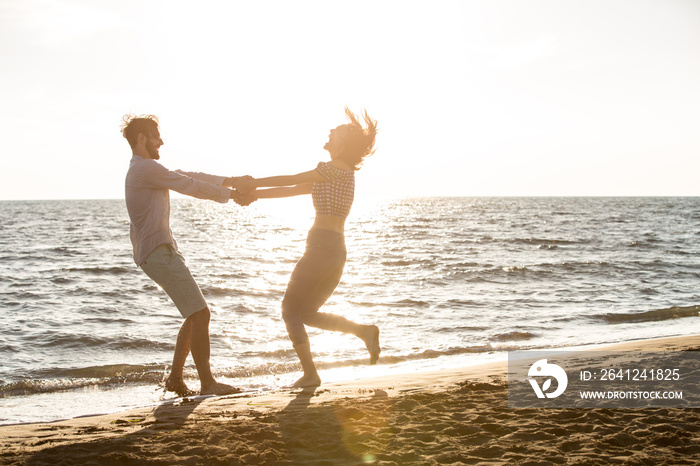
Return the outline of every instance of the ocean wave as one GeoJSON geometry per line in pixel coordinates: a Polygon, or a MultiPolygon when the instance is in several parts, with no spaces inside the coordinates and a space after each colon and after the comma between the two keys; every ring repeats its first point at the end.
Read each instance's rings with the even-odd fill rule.
{"type": "MultiPolygon", "coordinates": [[[[78,368],[55,368],[29,373],[26,379],[7,383],[0,382],[0,398],[92,388],[107,389],[126,384],[151,384],[160,385],[164,381],[168,367],[158,364],[137,365],[118,364],[78,368]]],[[[301,370],[299,363],[293,360],[292,350],[281,350],[264,354],[273,360],[257,364],[251,364],[217,370],[214,376],[235,379],[252,377],[287,374],[301,370]]],[[[404,362],[467,354],[486,353],[496,349],[488,344],[483,346],[461,347],[452,347],[445,349],[430,349],[419,352],[381,356],[380,364],[395,364],[404,362]]],[[[315,365],[320,370],[367,365],[367,357],[330,361],[318,360],[315,365]]],[[[196,373],[187,368],[185,377],[195,377],[196,373]]],[[[510,348],[498,347],[499,351],[518,348],[514,346],[510,348]]]]}
{"type": "Polygon", "coordinates": [[[436,267],[439,265],[436,261],[429,259],[414,258],[412,259],[404,259],[386,260],[381,262],[381,266],[392,267],[400,267],[404,268],[406,267],[426,269],[431,269],[436,267]]]}
{"type": "Polygon", "coordinates": [[[75,368],[53,368],[35,372],[33,375],[39,379],[65,379],[69,378],[84,379],[108,379],[116,377],[125,377],[129,378],[133,375],[141,375],[156,371],[163,371],[163,366],[159,364],[107,364],[109,365],[94,366],[75,368]]]}
{"type": "Polygon", "coordinates": [[[74,279],[66,277],[56,277],[49,280],[51,281],[51,282],[58,285],[62,285],[74,283],[75,281],[74,279]]]}
{"type": "Polygon", "coordinates": [[[118,275],[129,274],[134,273],[134,268],[130,267],[84,267],[80,268],[74,267],[61,269],[62,272],[72,273],[76,272],[89,274],[92,275],[118,275]]]}
{"type": "Polygon", "coordinates": [[[647,273],[651,271],[659,272],[667,270],[676,273],[683,273],[692,274],[691,278],[696,276],[696,271],[688,267],[659,260],[653,261],[632,261],[613,263],[601,261],[534,262],[526,265],[514,265],[506,263],[497,264],[470,264],[466,267],[459,265],[447,265],[443,268],[449,271],[448,279],[452,280],[456,279],[463,280],[468,283],[503,283],[504,279],[510,283],[514,279],[526,281],[537,280],[559,280],[563,277],[570,278],[574,275],[594,279],[604,279],[609,276],[627,275],[638,272],[647,273]]]}
{"type": "MultiPolygon", "coordinates": [[[[1,293],[0,298],[3,302],[3,304],[7,303],[11,303],[14,305],[20,304],[24,307],[28,302],[40,302],[45,299],[49,295],[45,294],[41,294],[29,291],[23,289],[17,292],[1,293]],[[20,301],[4,301],[7,299],[16,299],[20,301]]],[[[15,286],[13,283],[9,286],[15,286]]]]}
{"type": "Polygon", "coordinates": [[[446,301],[446,302],[438,304],[436,307],[439,308],[454,308],[477,307],[483,307],[487,304],[482,301],[471,300],[465,299],[458,299],[454,298],[446,301]]]}
{"type": "Polygon", "coordinates": [[[201,288],[202,291],[205,295],[213,297],[236,297],[244,295],[249,295],[249,293],[245,292],[240,289],[235,289],[226,287],[222,287],[209,285],[202,285],[201,288]]]}
{"type": "Polygon", "coordinates": [[[506,241],[514,244],[526,244],[549,245],[570,245],[579,244],[583,243],[580,241],[560,240],[556,239],[532,238],[518,238],[506,241]]]}
{"type": "Polygon", "coordinates": [[[23,396],[42,393],[47,393],[88,388],[106,388],[127,383],[161,383],[164,378],[163,365],[115,365],[100,366],[72,369],[62,369],[58,368],[44,371],[37,373],[35,377],[3,384],[0,384],[0,398],[15,396],[23,396]]]}
{"type": "MultiPolygon", "coordinates": [[[[119,317],[89,317],[91,318],[86,318],[82,321],[87,323],[108,324],[124,324],[128,325],[133,324],[137,324],[140,323],[132,319],[125,318],[119,317]]],[[[112,312],[110,309],[110,315],[112,312]]]]}
{"type": "MultiPolygon", "coordinates": [[[[167,375],[168,367],[159,364],[139,365],[110,365],[68,369],[56,368],[43,371],[38,371],[28,375],[26,379],[7,383],[0,382],[0,398],[85,389],[108,389],[129,384],[140,385],[162,385],[167,375]]],[[[268,362],[263,364],[242,366],[217,370],[214,376],[235,379],[251,377],[284,374],[301,370],[299,364],[295,362],[268,362]]],[[[355,360],[357,361],[318,362],[317,367],[321,369],[363,364],[368,360],[355,360]]],[[[196,377],[196,373],[186,367],[185,378],[196,377]]]]}
{"type": "Polygon", "coordinates": [[[488,327],[482,326],[452,326],[448,327],[437,328],[435,331],[437,333],[442,333],[451,334],[455,332],[482,332],[488,330],[488,327]]]}
{"type": "Polygon", "coordinates": [[[123,350],[144,349],[158,351],[172,351],[172,344],[155,341],[149,339],[129,337],[124,335],[117,335],[112,337],[83,334],[49,333],[45,333],[35,338],[35,346],[43,348],[78,348],[108,350],[123,350]]]}
{"type": "Polygon", "coordinates": [[[392,267],[406,267],[414,265],[412,261],[404,260],[387,260],[381,262],[382,267],[383,266],[392,267]]]}
{"type": "Polygon", "coordinates": [[[537,337],[538,335],[528,332],[524,332],[515,331],[506,333],[494,335],[492,338],[493,340],[501,342],[508,341],[520,341],[529,340],[537,337]]]}
{"type": "Polygon", "coordinates": [[[687,307],[673,307],[643,312],[627,313],[617,313],[599,314],[591,317],[611,324],[632,323],[637,323],[661,321],[700,316],[700,306],[691,306],[687,307]]]}
{"type": "Polygon", "coordinates": [[[31,263],[35,261],[39,263],[53,262],[54,257],[40,254],[35,255],[33,252],[27,251],[19,251],[14,255],[0,256],[0,261],[6,264],[11,264],[15,262],[20,262],[23,264],[31,263]]]}
{"type": "Polygon", "coordinates": [[[485,345],[464,347],[452,347],[445,349],[428,349],[421,352],[395,355],[382,355],[381,360],[381,364],[395,364],[403,362],[437,358],[445,356],[453,356],[469,354],[487,353],[495,350],[495,348],[489,344],[485,345]]]}
{"type": "MultiPolygon", "coordinates": [[[[382,354],[379,363],[381,365],[389,365],[421,360],[432,359],[447,356],[455,356],[473,354],[480,354],[495,351],[504,351],[522,349],[518,345],[508,346],[504,346],[500,345],[496,348],[489,344],[484,345],[464,347],[460,346],[441,349],[427,349],[423,351],[400,354],[382,354]]],[[[293,363],[278,363],[257,367],[248,368],[249,374],[254,375],[279,374],[300,370],[299,364],[295,362],[293,363]]],[[[361,358],[335,361],[317,361],[316,366],[320,369],[330,369],[366,365],[368,360],[365,356],[361,358]]],[[[227,375],[228,377],[235,376],[239,372],[235,372],[227,375]]]]}
{"type": "Polygon", "coordinates": [[[419,300],[408,299],[404,299],[397,302],[391,303],[387,303],[386,306],[391,307],[398,307],[405,308],[403,307],[419,308],[423,308],[430,307],[431,303],[425,301],[419,300]]]}
{"type": "Polygon", "coordinates": [[[449,267],[452,268],[456,269],[471,268],[482,267],[482,265],[476,262],[459,262],[457,263],[449,264],[449,267]]]}
{"type": "Polygon", "coordinates": [[[88,255],[84,252],[76,250],[76,249],[63,246],[64,247],[58,247],[48,248],[47,252],[67,257],[82,256],[88,255]]]}

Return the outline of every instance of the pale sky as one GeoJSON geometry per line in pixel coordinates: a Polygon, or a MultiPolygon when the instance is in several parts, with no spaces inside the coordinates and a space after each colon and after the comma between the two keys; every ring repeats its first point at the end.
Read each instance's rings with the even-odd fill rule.
{"type": "Polygon", "coordinates": [[[0,0],[0,135],[4,145],[0,162],[0,199],[68,199],[123,198],[124,179],[131,153],[118,128],[125,113],[158,115],[164,142],[160,161],[169,168],[229,175],[267,176],[307,171],[329,157],[322,148],[331,128],[344,123],[343,108],[366,109],[380,124],[376,153],[358,174],[358,196],[459,196],[700,195],[700,0],[400,0],[310,1],[0,0]]]}

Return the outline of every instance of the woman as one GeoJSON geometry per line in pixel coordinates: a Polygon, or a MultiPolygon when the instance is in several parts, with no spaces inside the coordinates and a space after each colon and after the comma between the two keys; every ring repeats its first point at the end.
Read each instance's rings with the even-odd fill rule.
{"type": "Polygon", "coordinates": [[[363,340],[370,354],[370,364],[375,364],[380,355],[379,330],[375,325],[361,325],[337,315],[318,312],[334,291],[340,281],[346,259],[346,250],[344,236],[344,226],[354,198],[354,172],[358,170],[364,158],[373,154],[377,125],[365,111],[363,117],[367,127],[363,128],[357,117],[346,107],[345,112],[350,122],[331,130],[329,140],[324,147],[330,153],[331,161],[319,163],[316,169],[294,175],[254,179],[250,181],[250,188],[272,187],[251,193],[256,198],[279,198],[307,194],[311,194],[316,213],[315,221],[308,235],[305,253],[294,269],[282,303],[282,314],[288,333],[303,369],[303,375],[293,386],[298,387],[318,386],[321,382],[313,360],[305,325],[317,328],[353,334],[363,340]]]}

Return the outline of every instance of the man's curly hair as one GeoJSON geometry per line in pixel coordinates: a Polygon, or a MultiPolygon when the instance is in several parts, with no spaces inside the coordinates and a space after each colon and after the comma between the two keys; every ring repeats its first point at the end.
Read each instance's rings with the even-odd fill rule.
{"type": "Polygon", "coordinates": [[[130,114],[126,114],[122,119],[121,131],[124,138],[126,138],[132,149],[136,145],[138,134],[150,135],[154,130],[158,130],[159,124],[158,118],[153,115],[144,115],[138,116],[130,114]]]}

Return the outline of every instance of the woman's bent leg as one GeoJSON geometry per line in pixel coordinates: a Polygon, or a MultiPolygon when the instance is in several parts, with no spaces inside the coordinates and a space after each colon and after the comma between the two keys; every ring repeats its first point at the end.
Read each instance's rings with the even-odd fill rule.
{"type": "Polygon", "coordinates": [[[304,316],[303,322],[307,325],[324,330],[335,331],[352,334],[358,336],[361,334],[364,326],[353,322],[339,315],[328,313],[314,312],[304,316]]]}
{"type": "Polygon", "coordinates": [[[317,312],[304,317],[304,323],[309,326],[326,330],[343,332],[352,334],[363,340],[370,356],[370,365],[376,364],[380,354],[381,350],[379,342],[379,330],[377,326],[373,325],[364,325],[355,323],[343,317],[334,314],[317,312]]]}
{"type": "Polygon", "coordinates": [[[344,263],[338,267],[325,279],[317,286],[310,298],[309,312],[303,313],[302,320],[304,324],[315,328],[352,334],[362,339],[370,355],[370,364],[375,364],[379,357],[381,351],[379,343],[379,329],[373,325],[364,325],[358,324],[344,317],[335,314],[315,312],[321,308],[334,292],[341,279],[344,267],[344,263]]]}

